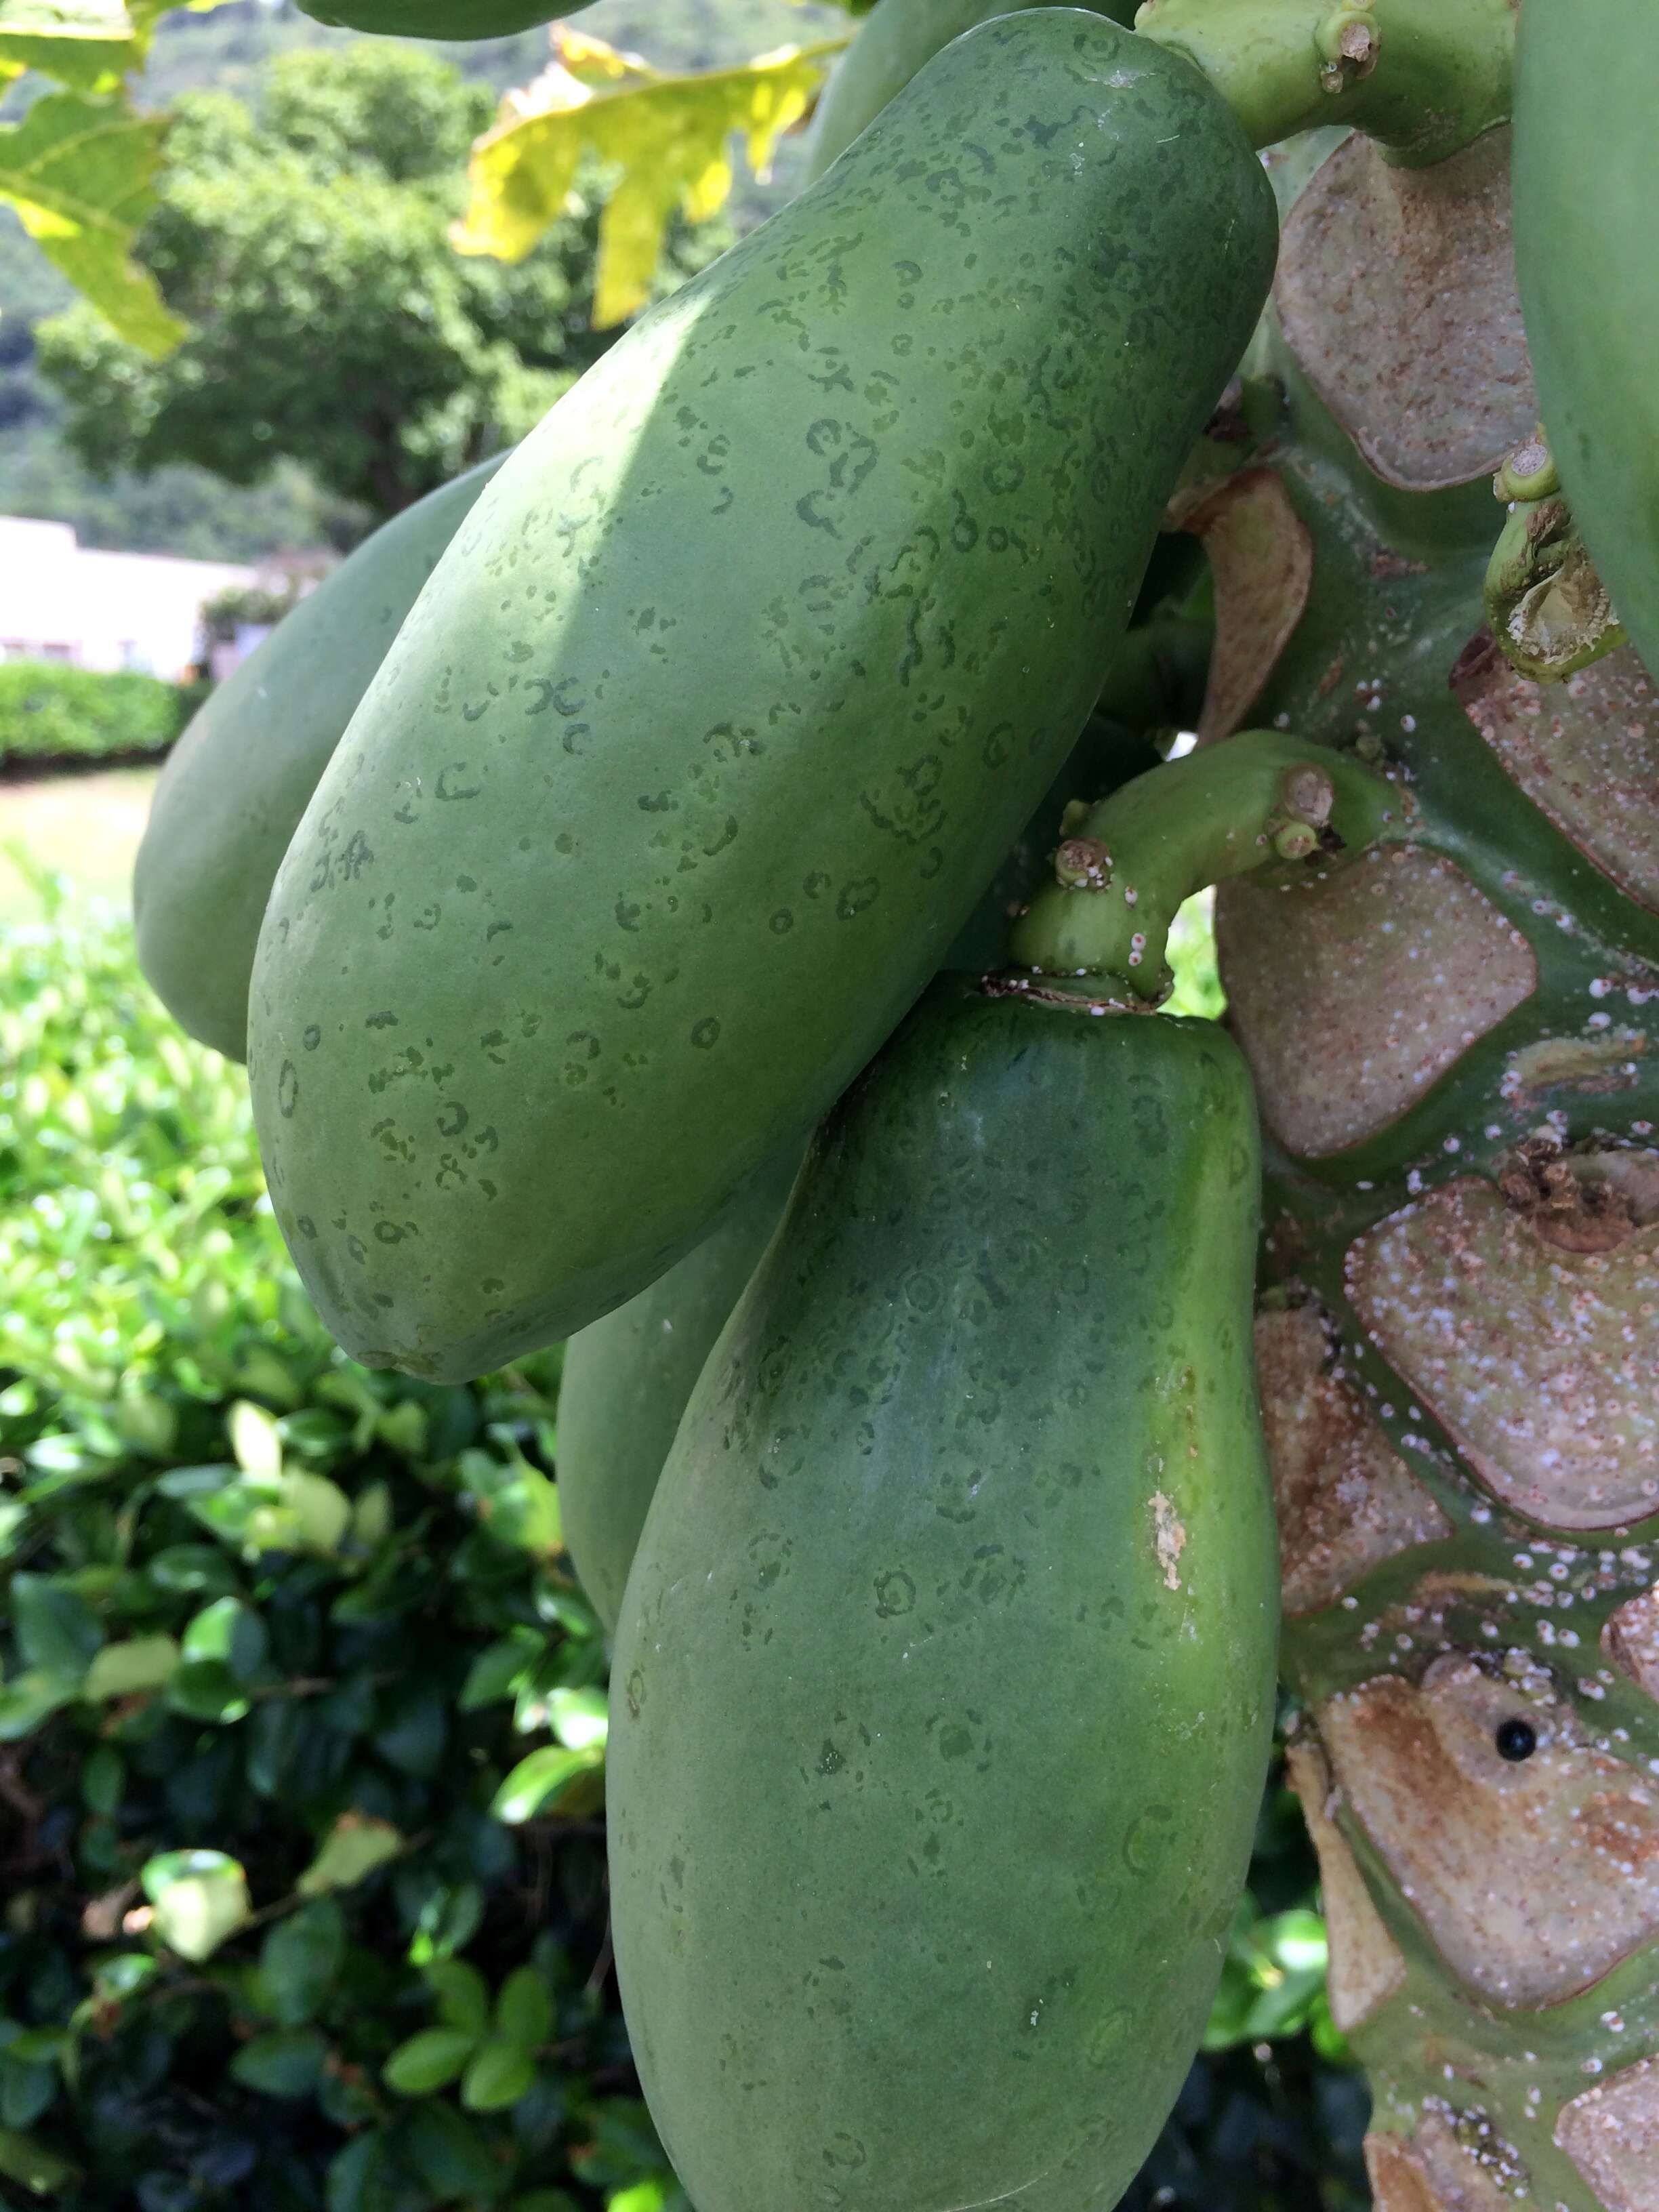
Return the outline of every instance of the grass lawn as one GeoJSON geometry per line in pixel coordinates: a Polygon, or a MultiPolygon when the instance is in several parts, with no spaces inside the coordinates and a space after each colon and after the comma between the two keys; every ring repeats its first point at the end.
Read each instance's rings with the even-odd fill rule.
{"type": "Polygon", "coordinates": [[[158,769],[131,768],[98,773],[48,777],[25,782],[0,784],[0,925],[40,918],[40,898],[9,849],[20,848],[33,866],[65,876],[76,894],[100,897],[127,907],[132,862],[143,828],[158,769]]]}

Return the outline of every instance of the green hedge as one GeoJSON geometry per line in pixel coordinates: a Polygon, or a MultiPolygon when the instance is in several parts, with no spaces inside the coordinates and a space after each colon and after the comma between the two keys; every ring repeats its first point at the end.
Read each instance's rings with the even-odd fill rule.
{"type": "Polygon", "coordinates": [[[0,660],[0,766],[165,754],[179,736],[204,694],[204,687],[179,685],[145,674],[97,672],[53,662],[18,659],[0,660]]]}
{"type": "MultiPolygon", "coordinates": [[[[438,1388],[347,1363],[326,1340],[290,1273],[260,1182],[241,1073],[179,1037],[143,987],[123,931],[72,926],[63,914],[0,942],[0,2198],[86,2212],[419,2212],[449,2205],[526,2212],[686,2212],[639,2100],[609,1964],[602,1828],[604,1645],[561,1552],[555,1483],[556,1352],[469,1388],[438,1388]]],[[[1343,2212],[1364,2202],[1357,2152],[1365,2101],[1323,2008],[1323,1944],[1305,1840],[1282,1790],[1271,1795],[1205,2058],[1128,2204],[1231,2212],[1343,2212]]]]}

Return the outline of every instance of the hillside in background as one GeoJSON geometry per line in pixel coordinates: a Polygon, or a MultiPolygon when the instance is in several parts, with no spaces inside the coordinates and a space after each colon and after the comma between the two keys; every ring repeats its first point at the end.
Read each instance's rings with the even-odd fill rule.
{"type": "MultiPolygon", "coordinates": [[[[295,467],[283,465],[252,490],[230,486],[196,466],[167,466],[143,478],[125,472],[102,483],[61,445],[58,402],[34,370],[33,325],[69,303],[70,289],[24,235],[9,210],[0,207],[0,512],[70,522],[88,545],[246,562],[282,550],[352,543],[362,518],[295,467]]],[[[793,0],[600,0],[580,15],[581,27],[666,68],[690,70],[837,33],[847,21],[836,7],[793,4],[793,0]]],[[[205,15],[179,10],[162,18],[140,100],[163,108],[186,92],[213,89],[251,98],[262,70],[276,56],[298,49],[349,44],[354,35],[319,27],[285,1],[233,0],[205,15]]],[[[544,64],[549,34],[538,28],[511,39],[429,47],[497,91],[529,81],[544,64]]],[[[739,187],[732,212],[745,226],[787,192],[795,147],[782,155],[771,191],[739,187]]]]}

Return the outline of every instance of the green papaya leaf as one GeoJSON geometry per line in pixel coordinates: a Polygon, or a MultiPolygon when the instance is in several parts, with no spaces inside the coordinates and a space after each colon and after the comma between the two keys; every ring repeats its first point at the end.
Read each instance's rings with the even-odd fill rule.
{"type": "Polygon", "coordinates": [[[438,2027],[421,2031],[394,2049],[381,2070],[387,2086],[403,2096],[424,2096],[448,2086],[462,2075],[477,2045],[477,2037],[462,2029],[438,2027]]]}
{"type": "Polygon", "coordinates": [[[505,95],[496,126],[476,143],[470,167],[471,197],[466,213],[451,233],[459,252],[521,260],[570,201],[582,155],[588,152],[622,172],[600,218],[594,311],[596,326],[612,326],[637,311],[648,298],[667,223],[678,208],[691,222],[708,219],[725,204],[733,183],[728,142],[742,133],[750,169],[763,176],[780,137],[805,115],[842,40],[781,48],[740,64],[690,76],[670,76],[564,23],[552,27],[553,62],[531,86],[505,95]]]}
{"type": "Polygon", "coordinates": [[[171,1635],[159,1633],[106,1644],[94,1658],[81,1685],[81,1695],[88,1701],[98,1702],[155,1689],[167,1684],[178,1670],[181,1656],[179,1644],[171,1635]]]}
{"type": "Polygon", "coordinates": [[[527,1965],[516,1969],[502,1984],[495,2002],[495,2029],[497,2039],[532,2051],[551,2038],[556,2023],[553,2004],[543,1978],[534,1967],[527,1965]]]}
{"type": "Polygon", "coordinates": [[[135,230],[153,204],[152,184],[167,125],[163,117],[138,115],[116,100],[88,100],[76,93],[61,92],[39,97],[16,125],[0,126],[0,201],[11,205],[25,230],[126,342],[157,359],[172,350],[184,335],[184,325],[167,309],[153,276],[129,257],[135,230]]]}
{"type": "Polygon", "coordinates": [[[573,1784],[602,1764],[603,1753],[596,1748],[574,1750],[561,1746],[544,1746],[530,1753],[513,1768],[497,1791],[490,1808],[495,1818],[509,1825],[518,1825],[545,1811],[554,1810],[573,1784]]]}
{"type": "Polygon", "coordinates": [[[460,2088],[461,2103],[471,2112],[493,2112],[505,2109],[518,2102],[531,2088],[535,2078],[534,2060],[529,2052],[515,2044],[495,2038],[482,2045],[465,2069],[460,2088]]]}
{"type": "Polygon", "coordinates": [[[373,1816],[349,1812],[339,1816],[313,1860],[295,1884],[299,1895],[310,1898],[330,1891],[352,1887],[376,1869],[398,1856],[406,1847],[404,1835],[393,1824],[373,1816]]]}
{"type": "Polygon", "coordinates": [[[489,1988],[483,1975],[469,1963],[457,1959],[435,1960],[424,1969],[424,1977],[436,1997],[441,2022],[478,2039],[487,2032],[489,2017],[489,1988]]]}
{"type": "Polygon", "coordinates": [[[161,1854],[149,1859],[141,1871],[141,1882],[152,1907],[154,1932],[163,1944],[191,1961],[204,1960],[250,1917],[246,1873],[238,1861],[223,1853],[208,1850],[185,1850],[161,1854]]]}
{"type": "Polygon", "coordinates": [[[310,2027],[276,2029],[256,2038],[243,2046],[230,2063],[229,2072],[240,2084],[264,2094],[283,2099],[306,2098],[313,2093],[328,2055],[328,2043],[321,2033],[310,2027]]]}

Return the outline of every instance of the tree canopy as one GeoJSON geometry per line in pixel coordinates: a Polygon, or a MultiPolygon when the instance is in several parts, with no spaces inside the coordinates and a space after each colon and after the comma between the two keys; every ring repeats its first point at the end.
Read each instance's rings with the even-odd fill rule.
{"type": "MultiPolygon", "coordinates": [[[[271,64],[254,105],[217,93],[180,100],[156,209],[140,234],[137,253],[191,335],[164,361],[149,360],[82,303],[36,327],[40,371],[67,403],[66,441],[99,472],[193,460],[242,485],[258,483],[283,458],[298,460],[329,489],[386,516],[525,433],[611,337],[588,328],[599,191],[590,194],[519,264],[457,255],[446,234],[464,199],[466,151],[493,117],[492,94],[438,58],[379,40],[335,52],[289,53],[271,64]]],[[[658,278],[664,287],[709,256],[724,239],[678,228],[670,239],[658,278]]]]}

